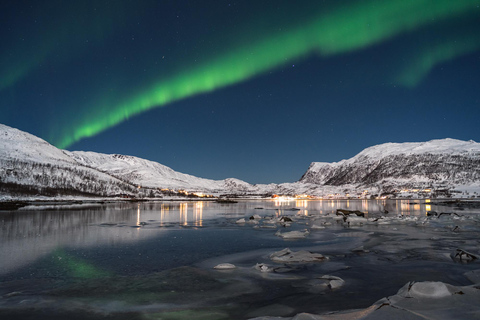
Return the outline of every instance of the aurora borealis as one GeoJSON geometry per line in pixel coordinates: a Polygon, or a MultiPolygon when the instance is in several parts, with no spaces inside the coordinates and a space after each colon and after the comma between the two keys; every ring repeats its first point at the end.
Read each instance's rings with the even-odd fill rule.
{"type": "Polygon", "coordinates": [[[480,89],[476,91],[480,78],[480,0],[442,1],[421,0],[369,1],[305,1],[299,4],[290,1],[240,2],[163,1],[80,1],[75,5],[59,1],[9,1],[2,3],[2,41],[5,45],[0,54],[0,88],[1,122],[40,136],[60,148],[129,154],[160,162],[182,172],[215,179],[235,177],[254,183],[295,181],[312,161],[338,161],[374,144],[386,142],[423,141],[438,138],[478,139],[480,89]]]}

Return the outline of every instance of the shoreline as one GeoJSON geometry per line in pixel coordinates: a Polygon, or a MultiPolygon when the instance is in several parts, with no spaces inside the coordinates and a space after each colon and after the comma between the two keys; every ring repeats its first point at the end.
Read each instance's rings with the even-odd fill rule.
{"type": "MultiPolygon", "coordinates": [[[[193,198],[189,197],[161,198],[141,198],[137,199],[115,198],[87,198],[79,197],[77,198],[30,198],[0,199],[0,211],[23,211],[22,208],[31,207],[29,210],[34,210],[35,207],[48,206],[74,210],[93,205],[100,205],[112,203],[133,203],[156,202],[196,202],[200,201],[205,202],[216,202],[230,204],[234,204],[238,201],[268,200],[275,201],[275,199],[262,197],[246,197],[226,198],[228,201],[222,201],[220,197],[210,198],[193,198]]],[[[295,201],[366,201],[364,200],[373,201],[412,201],[411,205],[425,203],[427,199],[429,203],[440,204],[447,206],[453,206],[458,205],[465,207],[480,208],[480,199],[448,198],[439,198],[435,199],[427,198],[418,198],[414,199],[410,198],[374,199],[353,199],[349,198],[327,199],[293,199],[284,202],[295,201]]]]}

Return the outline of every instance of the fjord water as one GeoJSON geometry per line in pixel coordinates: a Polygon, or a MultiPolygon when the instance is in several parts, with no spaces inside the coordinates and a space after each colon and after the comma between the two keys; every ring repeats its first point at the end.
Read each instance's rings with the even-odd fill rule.
{"type": "Polygon", "coordinates": [[[286,200],[248,200],[235,203],[217,203],[208,201],[150,202],[122,202],[65,206],[28,207],[20,211],[0,212],[1,229],[0,240],[0,319],[107,318],[152,319],[243,319],[262,316],[291,316],[301,312],[317,313],[367,307],[382,297],[394,294],[408,281],[441,281],[456,285],[470,285],[464,273],[478,268],[477,263],[459,263],[449,256],[458,246],[467,251],[477,247],[480,233],[478,209],[457,207],[424,200],[286,200]],[[325,262],[284,264],[274,263],[268,256],[287,247],[294,251],[305,249],[329,257],[325,262]],[[332,218],[337,209],[360,210],[369,218],[384,218],[364,224],[347,223],[332,218]],[[346,281],[342,287],[334,290],[324,285],[321,275],[337,276],[346,281]],[[309,230],[305,238],[285,240],[276,233],[309,230]],[[221,263],[232,263],[238,267],[233,270],[217,270],[212,267],[221,263]],[[431,211],[450,213],[439,218],[426,216],[431,211]],[[291,217],[291,225],[278,223],[277,219],[284,216],[291,217]],[[256,264],[264,264],[276,272],[262,272],[256,264]],[[245,217],[246,223],[235,223],[245,217]]]}

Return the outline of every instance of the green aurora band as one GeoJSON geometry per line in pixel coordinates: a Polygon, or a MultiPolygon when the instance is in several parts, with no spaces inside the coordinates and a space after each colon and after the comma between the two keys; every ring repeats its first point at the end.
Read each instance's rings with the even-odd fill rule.
{"type": "Polygon", "coordinates": [[[417,86],[420,82],[435,66],[460,56],[465,55],[480,49],[480,38],[476,32],[476,30],[473,30],[463,36],[449,38],[447,37],[436,43],[422,46],[412,59],[409,59],[409,63],[404,68],[396,77],[394,81],[411,88],[417,86]]]}
{"type": "MultiPolygon", "coordinates": [[[[244,81],[285,64],[290,60],[304,58],[314,53],[324,57],[360,50],[403,33],[412,32],[419,28],[470,13],[478,6],[478,0],[453,1],[449,0],[408,0],[372,1],[359,1],[347,6],[337,8],[329,12],[324,12],[314,19],[296,27],[286,28],[286,32],[266,35],[258,41],[238,47],[206,63],[168,79],[164,79],[117,105],[95,105],[88,117],[80,118],[76,124],[70,124],[61,135],[52,135],[50,140],[60,148],[65,148],[84,138],[93,136],[124,121],[130,117],[145,111],[198,94],[205,93],[244,81]]],[[[431,62],[423,62],[421,70],[414,69],[406,75],[402,75],[400,81],[413,85],[436,63],[453,57],[466,51],[462,50],[432,58],[431,62]]]]}
{"type": "Polygon", "coordinates": [[[111,276],[111,274],[94,266],[94,265],[85,261],[81,259],[76,258],[68,254],[61,249],[58,249],[53,252],[53,256],[58,265],[73,278],[89,279],[100,278],[111,276]]]}

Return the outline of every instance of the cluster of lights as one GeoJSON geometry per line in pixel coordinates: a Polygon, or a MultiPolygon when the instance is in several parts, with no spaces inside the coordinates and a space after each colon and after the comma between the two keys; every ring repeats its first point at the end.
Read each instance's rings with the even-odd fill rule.
{"type": "Polygon", "coordinates": [[[292,196],[284,195],[280,195],[274,194],[270,197],[273,199],[277,201],[286,201],[303,200],[307,200],[320,199],[317,197],[306,194],[299,194],[292,196]]]}
{"type": "Polygon", "coordinates": [[[428,188],[424,189],[405,189],[401,190],[402,193],[413,192],[425,192],[427,193],[432,192],[432,189],[428,188]]]}
{"type": "Polygon", "coordinates": [[[285,201],[291,201],[295,200],[295,198],[290,196],[280,195],[275,194],[270,197],[276,201],[285,202],[283,201],[287,202],[285,201]]]}
{"type": "MultiPolygon", "coordinates": [[[[202,198],[212,198],[215,196],[207,194],[206,194],[202,192],[189,192],[183,189],[179,189],[175,191],[178,192],[176,193],[186,196],[192,196],[202,198]]],[[[165,189],[167,190],[175,192],[174,190],[165,189]]],[[[164,190],[163,188],[162,190],[164,190]]]]}

